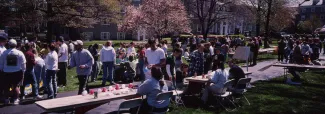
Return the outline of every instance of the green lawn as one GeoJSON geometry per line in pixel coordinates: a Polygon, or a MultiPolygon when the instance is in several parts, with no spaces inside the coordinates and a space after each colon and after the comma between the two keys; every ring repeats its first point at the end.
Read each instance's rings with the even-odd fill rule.
{"type": "Polygon", "coordinates": [[[217,113],[230,114],[249,114],[264,113],[268,114],[275,113],[289,114],[302,113],[308,113],[313,114],[311,113],[319,114],[324,113],[325,109],[324,110],[325,104],[325,81],[324,72],[307,72],[301,74],[304,75],[303,79],[305,80],[301,86],[289,85],[284,83],[284,78],[282,77],[273,79],[269,81],[261,81],[253,84],[257,87],[248,90],[246,95],[252,105],[248,105],[248,104],[242,100],[243,106],[232,112],[227,112],[224,110],[219,108],[217,109],[211,109],[207,110],[198,108],[197,107],[191,108],[180,108],[172,107],[175,109],[170,112],[170,114],[213,114],[217,113]]]}

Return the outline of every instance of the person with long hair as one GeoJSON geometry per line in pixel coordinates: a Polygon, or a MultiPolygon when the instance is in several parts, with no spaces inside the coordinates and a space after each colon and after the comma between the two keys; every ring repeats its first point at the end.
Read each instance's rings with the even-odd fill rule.
{"type": "Polygon", "coordinates": [[[143,103],[141,107],[140,112],[141,114],[145,114],[149,113],[148,111],[152,110],[152,107],[155,112],[159,112],[166,111],[168,107],[169,103],[169,99],[167,99],[163,101],[158,103],[156,100],[157,95],[162,92],[167,92],[168,90],[168,88],[164,81],[162,80],[163,76],[163,74],[160,69],[161,68],[152,67],[151,70],[152,76],[153,77],[148,79],[138,87],[137,94],[140,95],[146,95],[146,98],[143,103]]]}

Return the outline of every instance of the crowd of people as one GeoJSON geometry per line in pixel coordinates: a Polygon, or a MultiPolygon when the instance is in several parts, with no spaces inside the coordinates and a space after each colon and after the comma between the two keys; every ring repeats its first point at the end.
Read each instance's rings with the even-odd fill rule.
{"type": "MultiPolygon", "coordinates": [[[[234,50],[239,46],[250,46],[251,50],[253,65],[256,65],[256,61],[259,48],[261,45],[261,38],[257,37],[248,40],[237,38],[224,37],[216,39],[209,39],[206,41],[201,38],[196,37],[183,39],[175,38],[170,45],[165,40],[160,42],[154,39],[149,39],[147,43],[143,44],[136,44],[132,42],[128,44],[120,43],[120,48],[114,48],[113,42],[108,41],[104,44],[94,44],[85,49],[82,40],[65,42],[63,37],[60,37],[54,42],[42,44],[36,41],[25,41],[20,43],[13,39],[7,41],[7,37],[1,35],[0,42],[0,59],[1,83],[0,94],[6,104],[10,103],[17,104],[25,98],[25,87],[28,83],[32,85],[32,96],[36,99],[42,99],[43,96],[39,95],[39,91],[43,89],[47,95],[48,99],[56,98],[58,92],[57,89],[67,87],[67,70],[76,67],[76,71],[79,84],[78,94],[88,90],[88,82],[93,82],[98,81],[98,76],[102,71],[103,75],[101,86],[106,86],[107,81],[112,85],[122,82],[130,83],[136,80],[143,82],[138,89],[138,94],[143,95],[147,95],[146,103],[149,108],[153,107],[163,111],[170,103],[162,103],[158,105],[153,102],[157,94],[177,87],[182,84],[185,77],[206,75],[215,72],[210,81],[209,86],[203,91],[202,102],[206,104],[210,92],[217,93],[222,92],[223,84],[230,79],[238,80],[245,77],[244,71],[228,58],[228,53],[234,50]],[[173,86],[168,88],[165,81],[170,81],[173,86]],[[227,62],[230,68],[229,70],[224,69],[227,62]],[[44,86],[40,89],[39,84],[42,80],[44,86]],[[168,52],[168,46],[171,46],[172,52],[168,52]],[[8,90],[11,88],[13,94],[8,90]]],[[[284,47],[288,47],[287,42],[282,40],[279,44],[285,43],[284,47]]],[[[293,55],[295,55],[295,48],[300,46],[293,46],[293,55]]],[[[310,47],[301,44],[301,50],[304,47],[310,47]]],[[[281,50],[279,45],[279,54],[281,50]]]]}
{"type": "MultiPolygon", "coordinates": [[[[302,64],[308,65],[312,64],[317,65],[321,65],[318,60],[323,47],[325,51],[325,47],[319,38],[309,38],[305,37],[307,38],[282,38],[278,43],[278,61],[281,62],[285,63],[302,64]]],[[[295,69],[290,68],[289,71],[294,77],[291,81],[299,82],[301,81],[300,76],[298,72],[302,72],[306,70],[307,69],[303,69],[299,68],[300,69],[294,68],[295,69]]],[[[325,46],[325,42],[324,40],[324,44],[325,46]]]]}

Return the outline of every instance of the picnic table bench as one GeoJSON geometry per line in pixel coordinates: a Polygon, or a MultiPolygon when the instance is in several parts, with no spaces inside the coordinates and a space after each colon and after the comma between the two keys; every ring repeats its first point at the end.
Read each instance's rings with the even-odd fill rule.
{"type": "Polygon", "coordinates": [[[325,66],[310,65],[306,65],[292,64],[278,63],[276,63],[271,66],[278,67],[283,67],[284,73],[284,75],[282,75],[286,78],[285,79],[287,78],[288,70],[291,68],[298,68],[296,69],[302,68],[306,69],[321,70],[325,70],[325,66]]]}
{"type": "MultiPolygon", "coordinates": [[[[129,99],[141,97],[141,96],[136,94],[136,89],[131,90],[127,88],[128,89],[123,89],[112,91],[98,93],[98,98],[94,99],[94,95],[89,95],[89,94],[84,96],[82,95],[78,95],[53,99],[40,101],[35,102],[35,104],[45,110],[44,114],[45,113],[58,112],[77,111],[80,111],[77,113],[84,113],[99,106],[103,104],[108,103],[111,101],[122,99],[129,99]]],[[[183,92],[178,90],[173,90],[173,95],[181,94],[183,92]]]]}

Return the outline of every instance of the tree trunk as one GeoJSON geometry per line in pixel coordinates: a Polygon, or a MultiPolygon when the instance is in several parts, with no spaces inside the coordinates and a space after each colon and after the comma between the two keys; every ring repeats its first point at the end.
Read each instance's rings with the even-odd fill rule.
{"type": "MultiPolygon", "coordinates": [[[[46,36],[46,41],[49,43],[51,43],[53,39],[52,40],[53,32],[53,22],[50,20],[48,20],[47,25],[47,35],[46,33],[47,38],[46,36]]],[[[52,3],[48,2],[47,5],[47,18],[50,19],[53,15],[52,14],[53,10],[52,7],[52,3]]]]}
{"type": "Polygon", "coordinates": [[[267,48],[271,47],[269,45],[269,41],[268,43],[269,39],[269,32],[270,34],[269,30],[269,26],[271,13],[272,4],[272,0],[268,0],[268,7],[266,20],[265,31],[266,35],[265,33],[264,46],[264,48],[267,48]]]}
{"type": "Polygon", "coordinates": [[[255,34],[256,37],[260,35],[260,31],[261,17],[261,0],[258,0],[258,5],[257,8],[258,6],[257,11],[256,19],[257,17],[256,24],[256,36],[255,34]]]}

